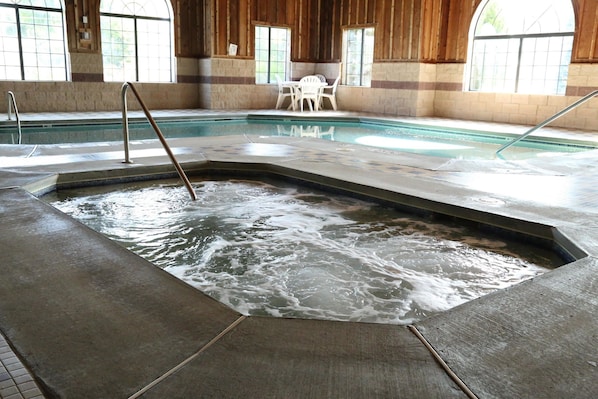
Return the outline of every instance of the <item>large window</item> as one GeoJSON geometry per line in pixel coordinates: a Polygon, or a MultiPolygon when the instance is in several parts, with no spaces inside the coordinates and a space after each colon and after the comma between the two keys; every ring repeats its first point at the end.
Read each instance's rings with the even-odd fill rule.
{"type": "Polygon", "coordinates": [[[256,73],[256,83],[261,84],[276,82],[277,75],[283,80],[288,79],[290,60],[290,30],[285,28],[277,28],[273,27],[257,26],[255,30],[255,51],[256,73]]]}
{"type": "Polygon", "coordinates": [[[169,82],[173,81],[172,19],[172,13],[170,7],[165,0],[102,0],[100,6],[101,38],[105,81],[126,81],[169,82]]]}
{"type": "Polygon", "coordinates": [[[58,0],[18,0],[0,1],[0,79],[7,80],[33,80],[64,81],[68,78],[65,34],[62,2],[58,0]]]}
{"type": "Polygon", "coordinates": [[[469,89],[473,91],[508,92],[532,94],[564,94],[565,91],[573,41],[575,22],[573,8],[570,0],[488,0],[482,7],[478,17],[474,19],[472,26],[472,42],[469,69],[469,89]]]}
{"type": "Polygon", "coordinates": [[[343,80],[344,84],[354,86],[370,86],[372,77],[373,54],[374,44],[374,28],[360,28],[358,29],[346,29],[343,33],[343,62],[345,66],[343,80]]]}

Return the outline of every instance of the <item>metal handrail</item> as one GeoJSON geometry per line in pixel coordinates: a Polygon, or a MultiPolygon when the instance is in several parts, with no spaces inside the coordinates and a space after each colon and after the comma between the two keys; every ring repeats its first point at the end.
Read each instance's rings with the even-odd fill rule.
{"type": "Polygon", "coordinates": [[[497,155],[505,149],[528,136],[532,133],[536,131],[562,116],[578,106],[584,103],[592,98],[598,94],[598,90],[595,90],[580,99],[572,104],[563,109],[544,121],[530,129],[518,137],[509,142],[498,149],[495,154],[497,155]]]}
{"type": "Polygon", "coordinates": [[[191,184],[184,171],[176,159],[172,151],[166,141],[164,136],[158,126],[139,94],[134,85],[130,82],[125,82],[122,87],[121,91],[122,101],[122,109],[123,131],[124,141],[125,163],[133,163],[130,159],[129,144],[129,132],[127,112],[127,102],[126,98],[127,90],[130,87],[136,97],[144,112],[146,117],[150,123],[171,160],[184,184],[189,192],[193,200],[197,199],[195,192],[192,187],[191,184]]]}
{"type": "Polygon", "coordinates": [[[11,115],[11,106],[14,111],[17,124],[18,136],[18,143],[16,144],[21,144],[22,140],[22,132],[19,112],[18,109],[14,93],[12,91],[8,91],[7,93],[8,109],[7,113],[8,117],[8,120],[12,120],[11,115]]]}

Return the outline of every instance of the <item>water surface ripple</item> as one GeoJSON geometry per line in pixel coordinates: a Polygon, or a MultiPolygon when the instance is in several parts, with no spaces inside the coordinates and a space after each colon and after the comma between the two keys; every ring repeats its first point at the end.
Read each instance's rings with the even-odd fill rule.
{"type": "Polygon", "coordinates": [[[551,252],[537,247],[532,248],[456,224],[440,223],[406,214],[369,202],[288,185],[239,180],[213,181],[194,182],[198,201],[190,201],[186,192],[178,182],[144,183],[82,189],[51,194],[49,201],[57,207],[195,287],[244,314],[401,324],[410,323],[535,276],[557,265],[559,261],[551,252]]]}

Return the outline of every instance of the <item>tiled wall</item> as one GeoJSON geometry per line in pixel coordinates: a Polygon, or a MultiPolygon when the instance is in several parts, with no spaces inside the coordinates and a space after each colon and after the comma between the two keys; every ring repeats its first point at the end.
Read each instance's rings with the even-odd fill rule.
{"type": "Polygon", "coordinates": [[[341,63],[337,62],[320,63],[293,62],[291,66],[291,80],[299,80],[303,77],[309,75],[320,74],[325,76],[329,84],[333,84],[335,80],[341,73],[341,63]]]}
{"type": "MultiPolygon", "coordinates": [[[[463,91],[465,64],[442,64],[396,63],[374,63],[372,84],[371,88],[350,87],[344,86],[339,87],[337,99],[340,109],[371,112],[403,116],[435,116],[461,119],[490,121],[534,125],[545,120],[591,91],[598,89],[598,65],[586,64],[574,64],[570,66],[567,96],[489,93],[463,91]]],[[[598,98],[594,98],[551,124],[555,126],[592,130],[598,130],[598,98]]]]}
{"type": "Polygon", "coordinates": [[[337,100],[340,109],[355,111],[362,111],[394,115],[411,116],[433,116],[434,92],[434,86],[436,75],[436,65],[407,62],[398,63],[390,62],[374,63],[373,67],[371,87],[357,87],[339,86],[337,100]]]}
{"type": "Polygon", "coordinates": [[[199,107],[213,109],[256,109],[273,108],[277,97],[277,85],[255,85],[255,60],[236,57],[221,57],[202,60],[200,68],[200,79],[201,83],[199,88],[201,101],[199,107]]]}
{"type": "MultiPolygon", "coordinates": [[[[202,59],[199,64],[200,83],[199,88],[200,107],[211,109],[266,109],[273,108],[276,103],[278,92],[277,84],[255,84],[255,61],[251,59],[238,57],[218,57],[220,58],[202,59]]],[[[291,80],[298,80],[304,76],[319,73],[325,75],[331,84],[340,72],[340,63],[293,63],[291,69],[291,80]]]]}
{"type": "MultiPolygon", "coordinates": [[[[413,62],[384,62],[373,64],[372,87],[351,87],[340,85],[337,92],[337,102],[340,110],[371,112],[399,116],[433,116],[534,125],[541,122],[598,87],[598,64],[572,64],[569,69],[567,96],[557,96],[468,92],[463,90],[465,64],[428,64],[413,62]]],[[[188,108],[227,109],[273,109],[277,96],[277,85],[255,85],[255,61],[241,56],[198,59],[177,58],[177,83],[157,84],[140,83],[136,84],[149,109],[188,108]]],[[[71,56],[73,82],[26,82],[0,81],[0,91],[14,91],[21,112],[73,111],[108,111],[121,109],[121,83],[103,83],[101,55],[74,52],[71,56]]],[[[598,131],[598,98],[594,98],[556,121],[551,125],[598,131]]],[[[341,65],[337,63],[292,63],[292,78],[297,79],[308,74],[323,73],[331,83],[340,72],[341,65]]],[[[129,95],[129,109],[139,109],[137,102],[129,95]]]]}
{"type": "MultiPolygon", "coordinates": [[[[103,76],[101,55],[85,53],[70,53],[72,81],[64,82],[0,81],[0,92],[14,91],[20,113],[32,112],[85,111],[119,111],[121,107],[121,82],[115,82],[103,83],[103,76]]],[[[143,100],[150,109],[169,108],[196,108],[198,103],[197,79],[198,61],[194,59],[177,59],[177,65],[178,73],[182,72],[183,79],[179,79],[179,83],[165,84],[158,84],[140,83],[136,85],[140,92],[143,100]]],[[[138,103],[131,97],[128,104],[131,109],[139,109],[138,103]]]]}
{"type": "MultiPolygon", "coordinates": [[[[121,111],[121,83],[65,82],[0,82],[0,89],[3,93],[9,90],[14,92],[20,113],[33,112],[62,112],[85,111],[121,111]]],[[[197,108],[198,98],[197,84],[165,84],[158,84],[136,83],[142,99],[150,109],[197,108]]],[[[136,100],[129,93],[128,100],[129,109],[140,109],[136,100]]]]}
{"type": "MultiPolygon", "coordinates": [[[[572,64],[569,69],[567,96],[472,92],[462,91],[465,64],[437,64],[437,79],[434,106],[434,115],[440,117],[501,122],[534,125],[540,123],[579,99],[578,97],[598,88],[598,65],[588,64],[572,64]]],[[[551,123],[551,126],[591,130],[598,130],[598,96],[551,123]]]]}
{"type": "Polygon", "coordinates": [[[297,62],[293,62],[291,66],[291,75],[290,80],[300,80],[302,77],[315,74],[316,63],[297,62]]]}

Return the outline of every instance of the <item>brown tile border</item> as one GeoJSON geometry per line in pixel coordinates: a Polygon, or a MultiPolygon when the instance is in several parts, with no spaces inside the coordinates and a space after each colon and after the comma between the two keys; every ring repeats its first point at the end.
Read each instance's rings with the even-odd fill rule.
{"type": "MultiPolygon", "coordinates": [[[[409,81],[394,81],[372,80],[371,84],[371,88],[379,89],[398,90],[431,91],[437,91],[460,92],[464,89],[462,82],[431,82],[409,81]]],[[[192,84],[209,84],[232,85],[255,85],[255,77],[231,76],[206,76],[184,75],[177,75],[177,83],[192,84]]],[[[598,90],[598,87],[586,86],[568,86],[566,90],[566,96],[583,96],[595,90],[598,90]]],[[[103,75],[99,74],[73,74],[73,82],[103,82],[103,75]]]]}
{"type": "Polygon", "coordinates": [[[226,84],[237,85],[241,84],[246,85],[255,85],[255,77],[230,76],[199,76],[199,83],[206,84],[226,84]]]}
{"type": "Polygon", "coordinates": [[[104,79],[103,74],[93,73],[72,73],[71,80],[72,78],[72,82],[95,82],[93,83],[100,82],[104,83],[104,79]]]}
{"type": "Polygon", "coordinates": [[[409,81],[391,81],[373,80],[371,86],[373,88],[408,90],[431,90],[454,91],[462,91],[463,87],[462,83],[444,82],[431,82],[409,81]]]}
{"type": "Polygon", "coordinates": [[[436,86],[435,90],[440,91],[463,91],[464,87],[463,83],[459,82],[436,82],[436,86]]]}
{"type": "Polygon", "coordinates": [[[177,83],[193,84],[197,84],[202,83],[201,81],[201,77],[196,75],[177,75],[177,83]]]}
{"type": "Polygon", "coordinates": [[[598,90],[598,87],[584,86],[568,86],[566,90],[566,96],[584,96],[588,94],[593,91],[598,90]]]}

